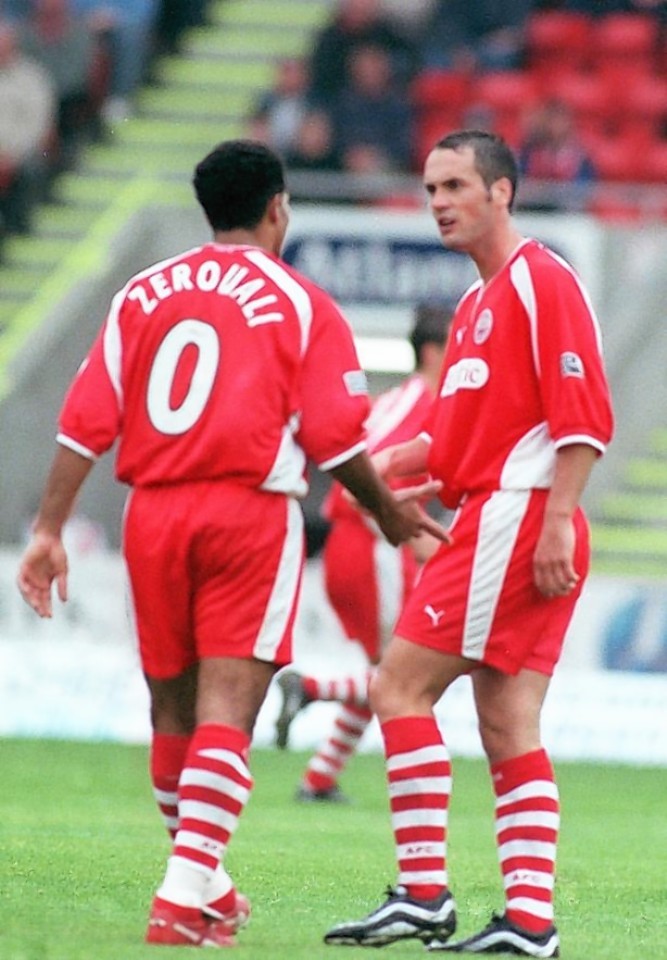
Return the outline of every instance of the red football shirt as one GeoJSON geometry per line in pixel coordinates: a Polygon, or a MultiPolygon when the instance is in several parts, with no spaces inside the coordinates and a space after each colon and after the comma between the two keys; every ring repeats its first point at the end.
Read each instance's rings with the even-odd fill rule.
{"type": "MultiPolygon", "coordinates": [[[[419,433],[424,424],[432,403],[432,395],[423,377],[417,373],[409,377],[399,385],[379,395],[373,404],[370,414],[365,424],[368,450],[373,453],[385,448],[411,439],[419,433]]],[[[357,519],[361,522],[367,522],[362,514],[344,495],[344,489],[340,484],[334,483],[322,510],[326,518],[332,521],[344,517],[357,519]]],[[[417,478],[411,477],[405,480],[405,485],[411,485],[417,482],[417,478]]]]}
{"type": "Polygon", "coordinates": [[[308,488],[303,474],[307,456],[326,471],[364,449],[363,426],[369,407],[365,377],[360,368],[349,325],[326,293],[274,256],[257,247],[210,243],[138,273],[114,298],[102,330],[69,389],[61,412],[58,442],[95,459],[118,441],[116,472],[118,479],[135,487],[227,478],[246,485],[302,496],[308,488]]]}
{"type": "Polygon", "coordinates": [[[448,507],[456,507],[465,492],[501,489],[524,490],[550,486],[558,447],[583,442],[603,453],[613,433],[613,415],[601,350],[600,330],[586,292],[571,267],[535,240],[524,240],[502,268],[485,286],[478,282],[463,296],[452,322],[437,399],[433,405],[424,434],[432,440],[429,456],[429,471],[444,484],[441,498],[448,507]]]}

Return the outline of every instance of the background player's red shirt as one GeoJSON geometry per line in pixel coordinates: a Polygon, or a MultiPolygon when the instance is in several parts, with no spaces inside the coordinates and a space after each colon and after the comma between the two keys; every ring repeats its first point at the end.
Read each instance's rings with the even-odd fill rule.
{"type": "Polygon", "coordinates": [[[302,496],[307,491],[304,469],[307,456],[323,469],[334,467],[364,448],[363,426],[369,407],[365,377],[359,365],[350,327],[328,295],[275,257],[257,247],[210,243],[138,273],[115,297],[102,330],[68,391],[61,413],[58,441],[85,455],[97,458],[119,438],[116,467],[117,478],[135,487],[227,478],[246,485],[302,496]]]}
{"type": "Polygon", "coordinates": [[[440,497],[447,506],[456,508],[464,492],[504,489],[525,490],[550,486],[557,447],[575,443],[586,443],[603,453],[614,429],[610,397],[602,359],[599,326],[584,289],[570,266],[535,240],[525,240],[501,269],[485,286],[478,282],[462,297],[451,326],[439,391],[424,433],[433,439],[428,462],[431,474],[445,483],[440,497]]]}
{"type": "MultiPolygon", "coordinates": [[[[390,446],[409,440],[419,434],[432,404],[432,395],[423,377],[416,373],[397,386],[379,395],[375,401],[365,425],[368,449],[371,454],[390,446]]],[[[344,489],[339,483],[334,483],[323,507],[323,514],[327,519],[334,521],[343,517],[356,519],[360,522],[369,522],[359,510],[344,496],[344,489]]],[[[405,480],[405,485],[411,485],[417,482],[419,478],[411,477],[405,480]]]]}

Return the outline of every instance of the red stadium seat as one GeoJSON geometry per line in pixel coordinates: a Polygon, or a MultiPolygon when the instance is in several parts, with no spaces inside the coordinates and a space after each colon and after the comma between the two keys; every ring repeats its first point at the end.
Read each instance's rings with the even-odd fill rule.
{"type": "Polygon", "coordinates": [[[541,85],[540,90],[544,100],[554,99],[565,103],[572,111],[577,129],[581,134],[605,136],[609,134],[611,118],[613,111],[609,88],[598,75],[563,69],[555,72],[541,85]]]}
{"type": "Polygon", "coordinates": [[[615,56],[620,58],[631,57],[651,56],[655,51],[658,38],[658,21],[655,17],[638,13],[615,13],[604,16],[595,22],[590,39],[597,57],[615,56]]]}
{"type": "Polygon", "coordinates": [[[426,116],[418,120],[416,128],[414,151],[414,162],[416,171],[421,172],[424,161],[436,142],[452,131],[461,128],[461,114],[457,112],[452,112],[445,110],[430,111],[426,116]]]}
{"type": "Polygon", "coordinates": [[[638,151],[636,141],[632,138],[607,138],[603,139],[591,140],[587,143],[595,168],[600,179],[604,181],[626,183],[641,182],[644,178],[644,169],[642,153],[638,151]]]}
{"type": "Polygon", "coordinates": [[[593,53],[593,63],[596,69],[607,71],[617,69],[622,65],[635,64],[638,70],[654,67],[658,53],[657,49],[659,34],[657,18],[640,14],[619,13],[606,15],[596,22],[591,35],[591,46],[593,53]]]}
{"type": "Polygon", "coordinates": [[[643,160],[642,164],[643,172],[643,180],[648,183],[652,183],[659,184],[663,186],[667,185],[667,141],[661,140],[649,145],[643,153],[643,160]]]}
{"type": "Polygon", "coordinates": [[[505,71],[482,74],[475,79],[472,90],[472,95],[475,101],[489,107],[498,113],[518,114],[535,103],[538,98],[538,89],[534,76],[527,71],[505,71]]]}
{"type": "Polygon", "coordinates": [[[417,110],[430,110],[444,107],[450,109],[454,106],[460,109],[467,100],[470,81],[469,74],[456,71],[434,70],[426,70],[414,79],[410,89],[410,95],[413,103],[417,110]]]}
{"type": "Polygon", "coordinates": [[[593,20],[584,14],[565,10],[546,10],[533,13],[527,22],[526,43],[528,59],[531,70],[542,73],[550,71],[553,66],[564,66],[579,69],[587,63],[590,53],[590,37],[593,20]]]}
{"type": "Polygon", "coordinates": [[[634,136],[638,143],[657,140],[667,127],[667,80],[654,76],[636,77],[633,83],[619,86],[612,90],[614,110],[618,132],[624,136],[634,136]]]}

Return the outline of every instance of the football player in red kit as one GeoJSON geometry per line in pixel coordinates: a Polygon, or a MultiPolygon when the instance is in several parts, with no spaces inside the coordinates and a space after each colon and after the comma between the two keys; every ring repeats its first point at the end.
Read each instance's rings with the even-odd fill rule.
{"type": "Polygon", "coordinates": [[[51,583],[64,601],[67,594],[67,559],[60,536],[78,491],[95,461],[117,441],[116,475],[131,488],[124,519],[123,547],[129,573],[141,660],[151,696],[151,772],[155,796],[174,841],[164,878],[152,905],[146,940],[153,944],[227,947],[248,915],[248,901],[237,891],[221,863],[253,786],[247,758],[255,720],[275,671],[290,662],[292,629],[304,554],[303,519],[299,499],[307,493],[306,458],[344,483],[375,517],[390,542],[397,544],[425,530],[445,536],[413,499],[400,503],[371,467],[362,432],[369,400],[349,326],[327,294],[278,259],[290,215],[281,161],[262,144],[244,140],[221,143],[196,168],[193,186],[214,234],[212,241],[139,272],[116,295],[98,337],[71,384],[60,415],[57,450],[17,581],[24,597],[42,617],[52,615],[51,583]]]}
{"type": "Polygon", "coordinates": [[[559,822],[558,792],[552,766],[540,738],[540,712],[589,563],[589,532],[579,501],[593,466],[612,436],[613,416],[601,351],[600,330],[586,291],[570,266],[536,240],[520,236],[510,216],[517,182],[516,160],[503,139],[484,131],[459,131],[440,140],[426,158],[423,183],[444,246],[471,256],[480,278],[463,297],[453,319],[437,396],[421,435],[375,455],[376,465],[387,479],[427,472],[442,482],[441,501],[455,512],[451,546],[442,546],[426,564],[404,608],[371,685],[371,704],[382,729],[398,871],[397,883],[385,903],[360,921],[339,924],[324,936],[328,944],[381,945],[411,937],[423,940],[433,951],[555,957],[560,951],[553,910],[554,871],[559,822]],[[452,682],[470,673],[481,736],[496,796],[496,835],[505,895],[504,909],[482,932],[448,944],[457,922],[447,871],[447,815],[452,779],[450,756],[432,709],[452,682]]]}

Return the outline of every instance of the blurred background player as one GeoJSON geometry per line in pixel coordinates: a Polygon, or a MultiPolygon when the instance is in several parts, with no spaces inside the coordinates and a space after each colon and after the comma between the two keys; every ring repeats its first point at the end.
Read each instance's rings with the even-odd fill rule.
{"type": "MultiPolygon", "coordinates": [[[[302,675],[293,669],[283,671],[276,680],[283,699],[276,725],[276,745],[283,750],[287,746],[291,723],[301,710],[314,701],[336,701],[339,705],[331,729],[309,761],[295,797],[301,801],[346,802],[338,780],[357,747],[372,717],[368,699],[368,681],[373,666],[379,661],[384,643],[389,639],[402,604],[422,563],[438,543],[424,535],[396,549],[385,541],[376,524],[353,505],[340,484],[334,483],[322,510],[331,525],[322,555],[325,591],[349,641],[362,646],[369,667],[331,679],[302,675]]],[[[456,304],[418,304],[409,338],[415,356],[415,372],[400,385],[381,394],[375,402],[366,425],[369,452],[377,451],[418,434],[436,391],[448,328],[456,304]]]]}
{"type": "Polygon", "coordinates": [[[80,488],[96,460],[117,442],[116,476],[131,488],[124,519],[123,546],[130,581],[141,663],[151,696],[151,772],[154,794],[174,842],[161,885],[152,903],[146,939],[156,945],[233,946],[235,929],[248,917],[248,905],[223,867],[224,857],[253,787],[248,754],[255,722],[275,671],[291,661],[292,632],[304,555],[303,516],[299,501],[307,493],[306,458],[344,483],[376,516],[386,536],[397,544],[417,535],[422,526],[437,534],[440,529],[415,502],[400,503],[371,467],[362,430],[369,411],[366,383],[348,325],[328,295],[278,259],[290,216],[281,160],[261,143],[235,139],[219,145],[197,165],[193,186],[213,233],[214,240],[137,273],[114,298],[105,323],[68,391],[60,416],[58,444],[29,542],[20,564],[18,584],[24,598],[43,618],[52,616],[51,584],[66,601],[68,560],[62,534],[80,488]]]}

